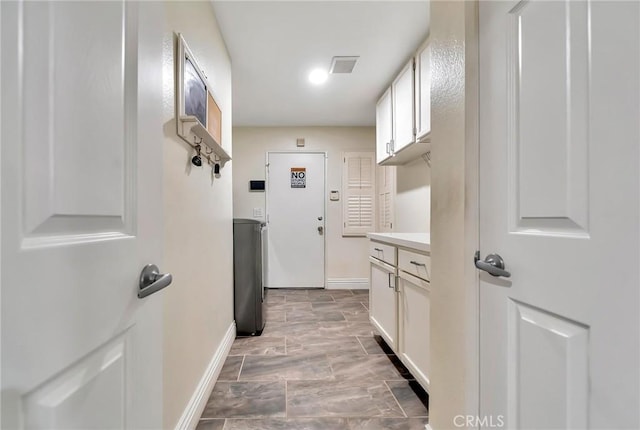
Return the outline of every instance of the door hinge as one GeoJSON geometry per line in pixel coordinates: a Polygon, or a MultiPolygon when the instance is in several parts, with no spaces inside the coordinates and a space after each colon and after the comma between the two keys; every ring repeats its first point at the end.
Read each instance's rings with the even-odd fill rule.
{"type": "Polygon", "coordinates": [[[416,62],[414,57],[413,62],[413,67],[412,65],[414,72],[416,69],[416,62]]]}

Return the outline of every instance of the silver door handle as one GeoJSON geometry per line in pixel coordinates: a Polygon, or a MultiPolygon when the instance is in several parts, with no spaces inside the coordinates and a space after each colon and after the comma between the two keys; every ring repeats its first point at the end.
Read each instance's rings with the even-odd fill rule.
{"type": "Polygon", "coordinates": [[[141,273],[139,283],[138,298],[142,299],[163,289],[172,283],[172,276],[170,273],[164,274],[159,273],[159,270],[157,266],[153,264],[148,264],[143,269],[141,273]]]}
{"type": "Polygon", "coordinates": [[[510,272],[504,270],[505,268],[504,261],[500,255],[496,254],[488,254],[484,261],[480,260],[480,253],[481,252],[477,251],[474,257],[475,266],[479,269],[487,272],[491,275],[495,277],[504,277],[508,278],[511,276],[510,272]]]}
{"type": "Polygon", "coordinates": [[[318,226],[317,229],[320,234],[322,234],[324,229],[324,227],[322,226],[318,226]]]}
{"type": "Polygon", "coordinates": [[[414,261],[410,261],[410,265],[411,264],[418,266],[425,266],[426,268],[426,264],[425,263],[421,263],[414,261]]]}

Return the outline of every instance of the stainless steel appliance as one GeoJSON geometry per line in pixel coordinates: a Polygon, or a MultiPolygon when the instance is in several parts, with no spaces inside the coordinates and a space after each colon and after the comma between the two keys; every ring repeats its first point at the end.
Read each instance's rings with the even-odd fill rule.
{"type": "Polygon", "coordinates": [[[264,272],[263,267],[264,253],[263,248],[267,247],[262,238],[266,238],[266,224],[260,221],[249,219],[234,219],[234,311],[238,335],[260,335],[265,325],[263,308],[264,294],[264,272]]]}

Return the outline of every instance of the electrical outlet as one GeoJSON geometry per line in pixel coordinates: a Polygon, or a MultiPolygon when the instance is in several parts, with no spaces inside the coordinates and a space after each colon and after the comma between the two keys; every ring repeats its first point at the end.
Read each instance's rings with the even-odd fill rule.
{"type": "Polygon", "coordinates": [[[256,207],[254,208],[253,209],[253,217],[256,218],[261,218],[264,216],[262,207],[256,207]]]}

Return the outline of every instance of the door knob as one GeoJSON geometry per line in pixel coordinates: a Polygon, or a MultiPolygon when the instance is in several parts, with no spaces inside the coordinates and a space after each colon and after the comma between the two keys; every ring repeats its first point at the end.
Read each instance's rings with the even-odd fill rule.
{"type": "Polygon", "coordinates": [[[318,226],[317,229],[320,234],[323,234],[324,227],[322,226],[318,226]]]}
{"type": "Polygon", "coordinates": [[[161,274],[157,266],[153,264],[148,264],[143,269],[140,275],[139,283],[138,298],[141,299],[163,289],[171,284],[172,280],[172,275],[169,273],[165,274],[161,274]]]}
{"type": "Polygon", "coordinates": [[[494,277],[498,277],[502,276],[507,278],[511,276],[510,272],[505,270],[504,260],[502,258],[499,254],[488,254],[484,261],[480,260],[480,252],[476,251],[474,258],[474,262],[475,266],[479,269],[487,272],[494,277]]]}

